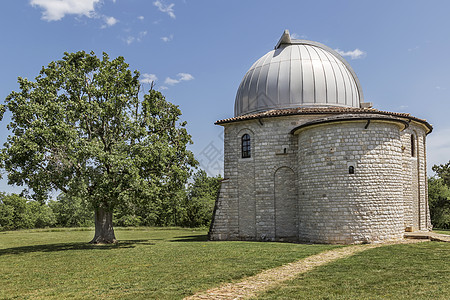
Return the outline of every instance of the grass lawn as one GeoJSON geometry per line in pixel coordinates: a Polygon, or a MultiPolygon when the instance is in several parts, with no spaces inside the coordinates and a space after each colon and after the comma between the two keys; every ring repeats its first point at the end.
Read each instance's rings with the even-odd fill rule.
{"type": "Polygon", "coordinates": [[[106,245],[98,246],[87,244],[93,236],[93,232],[84,230],[39,230],[0,232],[0,299],[18,298],[23,299],[98,299],[109,298],[132,299],[180,299],[195,292],[258,273],[261,270],[278,266],[335,247],[327,245],[306,245],[282,243],[230,242],[206,242],[206,230],[198,230],[174,228],[139,228],[134,230],[116,229],[116,236],[120,241],[118,245],[106,245]]]}
{"type": "Polygon", "coordinates": [[[300,276],[296,279],[285,283],[281,286],[262,295],[257,299],[444,299],[450,299],[450,243],[432,242],[426,242],[417,244],[392,245],[368,250],[351,257],[333,262],[300,276]]]}
{"type": "Polygon", "coordinates": [[[450,235],[450,229],[437,229],[433,230],[433,232],[444,234],[450,235]]]}

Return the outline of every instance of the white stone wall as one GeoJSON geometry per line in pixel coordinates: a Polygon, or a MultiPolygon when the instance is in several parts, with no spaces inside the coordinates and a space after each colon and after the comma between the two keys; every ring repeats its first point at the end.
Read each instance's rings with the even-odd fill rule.
{"type": "Polygon", "coordinates": [[[403,220],[404,215],[402,185],[400,178],[402,174],[402,162],[399,125],[372,120],[366,130],[367,121],[357,121],[341,123],[329,123],[306,129],[298,135],[300,148],[298,159],[300,179],[299,184],[299,200],[300,240],[304,241],[324,243],[347,243],[370,242],[381,240],[401,238],[404,231],[403,220]],[[353,166],[355,173],[349,175],[349,166],[353,166]]]}
{"type": "MultiPolygon", "coordinates": [[[[226,124],[224,130],[224,177],[219,198],[217,202],[216,217],[211,227],[210,238],[214,240],[245,240],[274,241],[278,235],[280,240],[291,240],[291,237],[285,236],[285,230],[284,219],[288,217],[284,211],[275,212],[275,206],[280,207],[286,198],[288,202],[292,202],[292,194],[296,191],[297,165],[297,139],[289,132],[296,126],[323,116],[316,115],[300,118],[296,116],[292,116],[262,119],[262,122],[252,120],[226,124]],[[241,136],[246,133],[250,135],[252,147],[252,158],[241,158],[241,136]],[[275,174],[280,175],[277,170],[285,171],[282,176],[286,177],[287,172],[285,168],[289,168],[293,174],[288,176],[287,181],[294,183],[286,190],[281,185],[275,186],[275,182],[286,183],[275,179],[275,174]],[[277,233],[275,223],[282,224],[277,233]],[[246,187],[254,186],[253,194],[246,187]],[[252,228],[247,230],[246,226],[252,228]]],[[[285,210],[294,211],[291,207],[285,206],[285,210]]],[[[297,224],[297,218],[293,223],[297,224]]]]}
{"type": "Polygon", "coordinates": [[[412,122],[409,127],[401,133],[403,165],[403,197],[405,213],[405,227],[412,227],[413,230],[427,231],[431,229],[431,224],[428,205],[428,197],[426,165],[426,132],[419,124],[412,122]],[[411,134],[414,138],[415,151],[414,156],[411,152],[411,134]]]}
{"type": "Polygon", "coordinates": [[[289,133],[293,128],[312,120],[324,117],[324,115],[308,115],[304,116],[287,116],[244,121],[224,124],[225,162],[224,176],[210,233],[210,240],[256,240],[260,241],[287,240],[327,243],[355,243],[402,238],[406,226],[415,225],[423,230],[429,228],[429,216],[427,204],[426,173],[425,132],[421,125],[411,121],[410,127],[403,131],[397,124],[381,121],[372,121],[366,130],[366,121],[331,123],[306,127],[295,136],[289,133]],[[251,136],[252,158],[241,158],[241,136],[246,133],[251,136]],[[417,134],[417,160],[407,155],[410,150],[410,133],[413,129],[417,134]],[[348,174],[349,165],[355,166],[355,174],[348,174]]]}

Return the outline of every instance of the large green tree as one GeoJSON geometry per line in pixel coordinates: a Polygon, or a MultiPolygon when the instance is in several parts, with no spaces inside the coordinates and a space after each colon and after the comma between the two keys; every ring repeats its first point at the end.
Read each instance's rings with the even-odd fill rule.
{"type": "Polygon", "coordinates": [[[185,128],[186,123],[179,121],[181,112],[177,106],[166,101],[162,94],[152,89],[146,94],[140,93],[139,71],[131,72],[123,57],[110,60],[106,53],[100,59],[92,53],[82,51],[75,53],[66,53],[62,59],[51,63],[42,69],[34,81],[18,77],[20,90],[12,92],[6,99],[6,108],[11,112],[11,121],[8,126],[11,133],[1,152],[2,163],[8,175],[9,184],[24,185],[28,195],[38,201],[44,202],[53,189],[71,196],[86,199],[95,210],[95,234],[92,243],[114,243],[115,239],[112,220],[114,207],[123,202],[140,204],[157,203],[169,199],[183,187],[190,173],[191,166],[196,164],[193,154],[185,148],[192,141],[185,128]]]}

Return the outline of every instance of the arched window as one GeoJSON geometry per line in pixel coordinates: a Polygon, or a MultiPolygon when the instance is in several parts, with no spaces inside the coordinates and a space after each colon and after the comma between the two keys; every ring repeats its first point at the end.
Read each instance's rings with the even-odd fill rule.
{"type": "Polygon", "coordinates": [[[354,166],[349,166],[349,174],[355,174],[355,171],[354,166]]]}
{"type": "Polygon", "coordinates": [[[411,156],[414,157],[416,156],[416,142],[415,144],[416,138],[414,134],[411,134],[411,156]]]}
{"type": "Polygon", "coordinates": [[[250,158],[251,156],[251,146],[250,135],[248,134],[244,134],[241,139],[242,143],[242,158],[250,158]]]}

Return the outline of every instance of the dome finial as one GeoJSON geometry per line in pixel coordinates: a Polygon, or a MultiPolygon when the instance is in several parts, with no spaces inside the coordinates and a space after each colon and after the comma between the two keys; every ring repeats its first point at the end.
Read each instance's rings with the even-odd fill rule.
{"type": "Polygon", "coordinates": [[[275,49],[279,48],[282,44],[291,44],[291,39],[290,35],[289,30],[286,29],[275,47],[275,49]]]}

